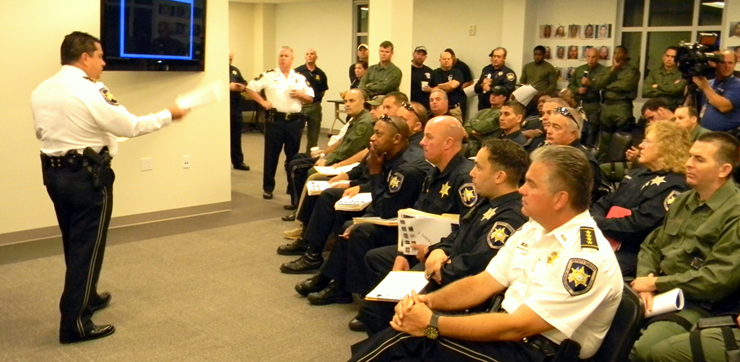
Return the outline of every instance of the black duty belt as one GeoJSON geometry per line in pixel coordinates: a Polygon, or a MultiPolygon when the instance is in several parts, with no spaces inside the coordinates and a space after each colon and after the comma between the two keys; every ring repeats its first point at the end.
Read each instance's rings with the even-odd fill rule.
{"type": "Polygon", "coordinates": [[[540,351],[544,355],[548,357],[555,355],[558,349],[559,345],[554,342],[543,336],[538,334],[534,336],[523,338],[522,342],[531,347],[540,351]]]}
{"type": "Polygon", "coordinates": [[[303,116],[302,113],[287,113],[279,112],[275,111],[275,114],[276,118],[280,118],[285,120],[288,121],[292,120],[299,119],[303,116]]]}
{"type": "Polygon", "coordinates": [[[64,169],[77,170],[83,167],[87,167],[89,164],[88,160],[82,156],[79,152],[75,150],[71,150],[63,156],[51,156],[41,153],[42,165],[47,168],[60,169],[64,169]]]}

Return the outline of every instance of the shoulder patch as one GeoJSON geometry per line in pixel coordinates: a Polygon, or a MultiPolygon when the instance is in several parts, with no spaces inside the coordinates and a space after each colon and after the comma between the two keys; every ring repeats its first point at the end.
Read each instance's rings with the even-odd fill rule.
{"type": "Polygon", "coordinates": [[[580,234],[581,248],[592,248],[597,250],[599,249],[598,244],[596,240],[596,235],[594,229],[591,227],[584,227],[586,226],[580,228],[580,234]]]}
{"type": "Polygon", "coordinates": [[[664,206],[665,211],[668,211],[670,207],[675,200],[677,196],[678,196],[682,193],[676,190],[673,190],[664,200],[663,206],[664,206]]]}
{"type": "Polygon", "coordinates": [[[255,81],[259,80],[263,78],[265,73],[263,73],[258,76],[254,78],[255,81]]]}
{"type": "Polygon", "coordinates": [[[97,83],[98,82],[94,79],[90,77],[84,76],[83,77],[83,78],[93,83],[97,83]]]}
{"type": "Polygon", "coordinates": [[[402,174],[398,172],[394,172],[393,174],[389,174],[388,185],[388,191],[391,193],[395,193],[399,191],[401,189],[404,178],[402,174]]]}
{"type": "Polygon", "coordinates": [[[474,188],[472,183],[464,183],[458,190],[459,196],[463,203],[463,205],[469,208],[473,206],[477,202],[478,198],[477,194],[474,188]]]}
{"type": "Polygon", "coordinates": [[[506,74],[506,77],[508,81],[513,81],[515,80],[515,76],[513,72],[512,74],[511,72],[506,74]]]}
{"type": "Polygon", "coordinates": [[[515,230],[511,225],[505,222],[495,222],[493,225],[491,230],[488,235],[487,240],[488,245],[492,249],[501,249],[505,244],[509,237],[514,234],[515,230]]]}
{"type": "Polygon", "coordinates": [[[104,88],[99,89],[99,91],[107,103],[108,103],[115,106],[119,105],[118,101],[117,101],[107,88],[103,87],[104,88]]]}
{"type": "Polygon", "coordinates": [[[578,258],[571,258],[568,262],[562,277],[562,282],[565,289],[572,296],[582,295],[588,293],[592,288],[597,275],[598,269],[594,264],[587,260],[578,258]]]}

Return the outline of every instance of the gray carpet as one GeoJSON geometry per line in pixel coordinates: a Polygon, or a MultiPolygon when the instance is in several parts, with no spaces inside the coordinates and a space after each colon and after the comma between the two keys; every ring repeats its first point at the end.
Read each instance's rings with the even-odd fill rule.
{"type": "MultiPolygon", "coordinates": [[[[356,313],[357,305],[311,306],[293,290],[293,285],[309,276],[281,274],[278,268],[280,264],[293,258],[276,255],[275,248],[285,242],[280,231],[296,226],[279,220],[288,197],[277,191],[275,200],[261,200],[261,134],[245,134],[243,138],[246,160],[253,170],[248,172],[232,171],[233,189],[233,210],[229,212],[111,230],[99,288],[113,293],[112,305],[94,315],[96,324],[112,323],[118,329],[113,336],[96,341],[70,345],[58,345],[58,300],[63,283],[64,267],[59,239],[0,248],[0,361],[340,361],[349,359],[349,345],[364,339],[364,334],[349,331],[346,324],[356,313]]],[[[278,190],[285,189],[284,172],[278,174],[278,190]]]]}

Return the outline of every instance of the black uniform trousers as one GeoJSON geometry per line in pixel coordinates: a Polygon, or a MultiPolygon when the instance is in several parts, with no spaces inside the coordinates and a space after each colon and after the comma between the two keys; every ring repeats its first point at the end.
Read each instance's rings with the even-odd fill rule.
{"type": "Polygon", "coordinates": [[[443,337],[433,340],[423,337],[414,337],[404,333],[399,333],[389,327],[381,332],[351,347],[352,355],[350,362],[389,361],[437,361],[446,362],[450,361],[501,362],[527,361],[540,362],[547,361],[549,357],[533,346],[524,342],[472,342],[443,337]]]}
{"type": "MultiPolygon", "coordinates": [[[[321,274],[334,280],[345,287],[346,291],[363,295],[370,291],[375,284],[371,284],[371,280],[364,262],[366,254],[371,250],[381,247],[396,244],[398,230],[397,227],[390,227],[371,224],[358,224],[352,230],[349,240],[338,238],[328,259],[322,268],[321,274]]],[[[344,225],[344,230],[352,224],[351,220],[344,225]]]]}
{"type": "Polygon", "coordinates": [[[84,337],[93,327],[91,306],[98,302],[97,286],[104,255],[107,235],[112,209],[112,192],[113,176],[108,184],[99,189],[93,188],[91,174],[85,166],[75,170],[68,168],[55,168],[43,166],[47,191],[53,203],[58,221],[61,230],[66,268],[64,289],[59,304],[61,315],[60,336],[84,337]]]}
{"type": "Polygon", "coordinates": [[[286,157],[285,164],[287,168],[287,165],[299,151],[302,132],[305,121],[304,117],[293,114],[294,119],[286,120],[285,114],[277,112],[273,121],[265,124],[264,170],[263,179],[263,191],[268,192],[273,192],[275,187],[275,176],[277,169],[280,153],[282,149],[286,157]]]}
{"type": "Polygon", "coordinates": [[[291,205],[297,205],[299,201],[308,177],[308,172],[315,164],[319,159],[312,157],[308,154],[304,153],[300,153],[295,155],[291,161],[287,163],[286,174],[287,175],[288,187],[291,197],[291,205]]]}
{"type": "Polygon", "coordinates": [[[336,233],[341,225],[354,217],[360,216],[365,212],[354,212],[336,211],[333,206],[342,196],[344,189],[330,188],[322,192],[319,196],[309,220],[304,229],[303,239],[308,243],[308,253],[321,253],[323,250],[328,238],[333,232],[336,233]]]}
{"type": "Polygon", "coordinates": [[[243,157],[241,138],[242,140],[242,115],[240,110],[236,110],[232,109],[230,117],[230,150],[231,162],[233,166],[237,166],[241,165],[244,161],[244,155],[243,157]]]}

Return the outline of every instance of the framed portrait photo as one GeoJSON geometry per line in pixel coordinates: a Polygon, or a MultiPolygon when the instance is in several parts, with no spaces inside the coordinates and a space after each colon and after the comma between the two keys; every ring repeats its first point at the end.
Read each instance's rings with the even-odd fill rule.
{"type": "Polygon", "coordinates": [[[596,39],[607,39],[611,38],[611,24],[600,24],[602,25],[598,25],[598,31],[596,34],[596,39]]]}
{"type": "Polygon", "coordinates": [[[548,39],[552,37],[552,25],[550,24],[544,24],[546,25],[541,25],[540,28],[539,35],[540,33],[540,38],[548,39]]]}

